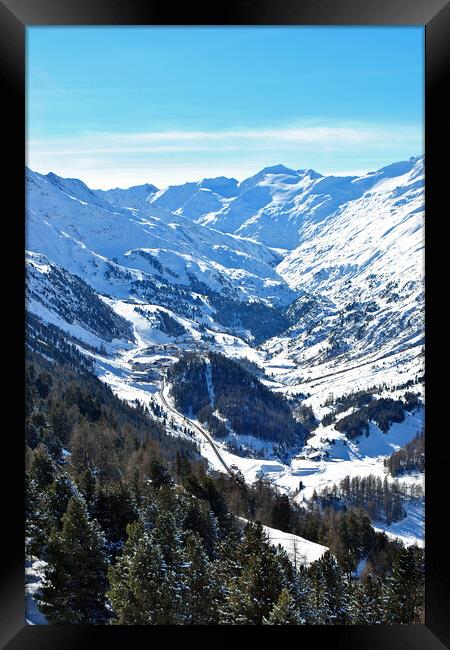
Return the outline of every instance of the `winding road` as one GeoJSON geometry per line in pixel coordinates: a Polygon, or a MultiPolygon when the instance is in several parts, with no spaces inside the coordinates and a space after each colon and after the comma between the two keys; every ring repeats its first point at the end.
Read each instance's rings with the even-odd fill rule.
{"type": "Polygon", "coordinates": [[[234,476],[233,472],[224,460],[209,434],[195,422],[191,420],[182,414],[173,407],[168,400],[164,392],[166,385],[164,380],[160,396],[161,400],[163,404],[170,413],[183,421],[188,426],[192,428],[204,437],[210,445],[222,465],[230,476],[234,476]]]}

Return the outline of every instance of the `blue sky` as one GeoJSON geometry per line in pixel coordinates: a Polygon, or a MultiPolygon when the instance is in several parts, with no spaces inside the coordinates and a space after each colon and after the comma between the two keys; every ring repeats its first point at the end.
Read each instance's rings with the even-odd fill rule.
{"type": "Polygon", "coordinates": [[[148,182],[163,186],[220,174],[243,179],[266,166],[281,163],[294,168],[313,168],[323,173],[361,173],[423,152],[424,30],[420,27],[75,27],[28,27],[27,32],[27,164],[34,170],[81,178],[93,188],[123,187],[148,182]]]}

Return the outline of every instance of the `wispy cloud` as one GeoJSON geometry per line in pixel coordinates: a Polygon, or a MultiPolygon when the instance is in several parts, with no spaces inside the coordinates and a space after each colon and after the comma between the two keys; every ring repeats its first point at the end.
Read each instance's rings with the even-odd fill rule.
{"type": "Polygon", "coordinates": [[[123,185],[135,174],[130,184],[140,182],[143,176],[148,180],[150,171],[156,172],[157,178],[150,179],[163,185],[180,181],[180,175],[185,173],[184,180],[199,178],[193,173],[212,170],[239,177],[239,173],[246,174],[248,170],[257,171],[258,167],[280,162],[296,167],[320,164],[327,169],[340,167],[332,163],[339,160],[342,168],[367,168],[362,160],[378,160],[380,155],[394,160],[399,150],[407,150],[411,153],[421,153],[423,134],[415,125],[387,125],[359,123],[347,124],[342,123],[333,125],[305,124],[256,129],[242,128],[212,131],[188,130],[175,130],[126,133],[88,132],[80,134],[29,139],[27,143],[28,164],[34,169],[45,172],[50,170],[66,175],[78,173],[89,185],[111,186],[111,171],[118,182],[123,185]],[[124,180],[120,183],[120,169],[124,180]]]}
{"type": "Polygon", "coordinates": [[[68,152],[81,155],[104,153],[141,153],[168,151],[203,151],[214,148],[219,144],[233,151],[241,149],[249,144],[253,147],[274,149],[275,147],[290,148],[301,145],[326,146],[335,148],[366,144],[385,146],[391,146],[412,138],[417,140],[418,135],[417,128],[410,126],[376,126],[368,124],[360,124],[353,126],[313,126],[207,131],[189,131],[177,130],[154,132],[122,133],[110,133],[100,132],[69,136],[30,140],[29,146],[33,153],[49,154],[54,153],[63,155],[68,152]]]}

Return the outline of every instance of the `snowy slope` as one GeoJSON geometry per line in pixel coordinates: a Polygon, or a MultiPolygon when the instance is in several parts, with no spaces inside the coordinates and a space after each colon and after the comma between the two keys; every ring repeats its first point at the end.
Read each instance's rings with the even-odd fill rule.
{"type": "Polygon", "coordinates": [[[269,167],[239,184],[235,179],[215,178],[159,190],[149,184],[124,190],[92,191],[77,179],[63,179],[51,173],[45,176],[27,170],[27,247],[75,276],[82,278],[99,294],[110,297],[112,310],[129,299],[140,304],[161,305],[177,318],[189,319],[188,332],[202,330],[217,343],[219,331],[231,339],[226,352],[233,354],[232,336],[239,347],[243,338],[251,341],[249,323],[260,324],[262,316],[251,305],[264,304],[272,308],[264,314],[265,323],[257,334],[258,341],[271,336],[270,321],[276,332],[251,357],[263,366],[276,387],[317,395],[317,403],[331,390],[340,395],[351,386],[357,388],[419,377],[423,374],[423,157],[397,163],[362,177],[325,177],[311,170],[297,171],[281,166],[269,167]],[[210,193],[223,207],[198,219],[185,205],[199,205],[210,193]],[[215,228],[248,234],[266,240],[266,231],[277,237],[278,250],[215,228]],[[126,204],[146,204],[146,214],[126,204]],[[278,246],[285,249],[283,260],[278,246]]]}
{"type": "Polygon", "coordinates": [[[73,337],[93,347],[103,346],[110,351],[120,348],[133,347],[134,336],[131,324],[107,305],[88,284],[81,279],[49,261],[44,255],[28,252],[26,258],[26,309],[46,322],[55,325],[73,337]]]}
{"type": "Polygon", "coordinates": [[[420,547],[425,547],[425,509],[424,498],[417,502],[407,503],[406,508],[407,515],[403,520],[394,523],[389,526],[378,523],[374,526],[375,530],[385,532],[389,538],[400,541],[406,546],[416,545],[420,547]]]}
{"type": "Polygon", "coordinates": [[[290,286],[307,292],[296,303],[296,323],[285,336],[268,342],[266,346],[275,366],[290,361],[292,368],[283,379],[291,384],[353,368],[372,360],[371,372],[393,364],[389,356],[396,355],[396,366],[403,361],[413,374],[422,371],[421,351],[424,341],[424,186],[423,159],[391,167],[404,174],[393,176],[394,171],[388,169],[366,178],[378,180],[359,198],[345,204],[321,223],[306,219],[300,230],[301,244],[285,257],[276,268],[290,286]]]}
{"type": "MultiPolygon", "coordinates": [[[[401,201],[402,187],[408,174],[417,170],[416,187],[420,190],[424,180],[420,176],[423,171],[423,157],[416,157],[406,161],[399,162],[363,176],[326,177],[311,169],[295,170],[279,165],[265,168],[253,176],[236,185],[232,185],[233,179],[227,179],[230,183],[230,194],[221,197],[215,193],[215,199],[202,197],[198,189],[202,184],[186,184],[182,186],[174,186],[160,192],[162,205],[225,232],[234,233],[260,241],[271,247],[291,250],[301,243],[306,234],[315,228],[348,203],[359,199],[368,193],[383,191],[390,185],[393,189],[398,188],[398,195],[391,198],[401,201]],[[195,199],[195,209],[188,208],[195,199]]],[[[151,199],[158,203],[157,195],[151,199]]]]}
{"type": "Polygon", "coordinates": [[[364,186],[370,178],[371,187],[360,196],[343,204],[327,218],[326,223],[319,223],[310,216],[303,220],[299,233],[300,245],[291,252],[278,267],[280,271],[291,286],[301,286],[331,298],[339,295],[342,303],[353,290],[350,284],[357,282],[372,290],[374,273],[385,289],[394,274],[404,282],[420,280],[423,265],[420,260],[423,253],[424,180],[423,159],[412,159],[408,165],[393,166],[399,173],[395,177],[388,174],[389,167],[375,174],[356,179],[358,186],[364,186]]]}
{"type": "Polygon", "coordinates": [[[56,263],[90,282],[97,290],[122,297],[129,294],[131,281],[142,279],[143,274],[157,277],[159,281],[188,288],[197,283],[205,283],[210,290],[227,293],[240,300],[261,299],[285,305],[295,297],[295,292],[291,291],[273,268],[281,258],[266,247],[246,239],[212,230],[153,205],[153,216],[144,216],[135,209],[113,205],[89,190],[80,182],[48,175],[44,176],[27,170],[27,249],[43,254],[56,263]],[[112,266],[117,277],[109,277],[112,266]]]}
{"type": "Polygon", "coordinates": [[[263,526],[264,531],[268,534],[270,542],[276,546],[280,545],[286,551],[294,566],[304,565],[306,566],[321,558],[328,549],[328,547],[315,543],[296,535],[287,533],[267,526],[263,526]]]}
{"type": "Polygon", "coordinates": [[[145,185],[133,186],[126,189],[118,188],[107,190],[94,190],[95,194],[113,205],[122,207],[135,209],[144,212],[154,194],[158,192],[158,188],[151,184],[143,184],[145,185]]]}
{"type": "MultiPolygon", "coordinates": [[[[268,536],[270,542],[275,546],[280,545],[287,553],[293,564],[297,567],[301,565],[308,565],[321,558],[324,553],[328,550],[328,547],[312,542],[302,537],[263,525],[263,530],[268,536]]],[[[249,522],[244,517],[238,517],[245,524],[249,522]]]]}
{"type": "Polygon", "coordinates": [[[220,210],[229,203],[229,200],[237,196],[238,192],[238,184],[237,179],[221,177],[210,178],[197,182],[192,182],[177,186],[170,186],[160,191],[151,198],[151,203],[194,220],[196,220],[206,214],[216,212],[220,210]]]}

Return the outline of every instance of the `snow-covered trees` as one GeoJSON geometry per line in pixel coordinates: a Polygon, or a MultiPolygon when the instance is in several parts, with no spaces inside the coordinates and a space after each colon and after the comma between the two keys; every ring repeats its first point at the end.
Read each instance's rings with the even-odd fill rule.
{"type": "Polygon", "coordinates": [[[347,624],[351,622],[349,596],[349,581],[343,570],[338,564],[335,557],[328,551],[314,564],[313,575],[313,591],[315,595],[317,606],[317,611],[327,623],[336,624],[347,624]]]}
{"type": "Polygon", "coordinates": [[[99,523],[107,538],[110,550],[114,553],[116,549],[120,548],[125,541],[126,537],[126,526],[137,519],[137,510],[133,502],[130,489],[125,483],[119,481],[114,483],[105,485],[100,485],[97,489],[94,497],[90,506],[90,511],[92,515],[99,523]]]}
{"type": "Polygon", "coordinates": [[[45,573],[45,579],[40,604],[40,608],[50,623],[55,624],[73,623],[90,624],[106,623],[108,616],[105,603],[107,560],[105,550],[105,541],[97,522],[89,517],[84,500],[75,496],[70,498],[66,512],[62,518],[62,530],[53,529],[49,541],[47,553],[48,566],[45,573]]]}
{"type": "Polygon", "coordinates": [[[395,422],[399,423],[404,421],[405,404],[400,400],[395,400],[391,398],[380,398],[368,401],[366,406],[361,407],[350,414],[339,419],[335,425],[336,430],[345,433],[349,439],[355,438],[364,434],[368,436],[369,428],[368,421],[374,421],[383,432],[387,433],[391,424],[395,422]]]}
{"type": "Polygon", "coordinates": [[[233,618],[238,624],[262,624],[264,620],[269,618],[273,608],[278,601],[284,585],[284,575],[275,550],[269,542],[259,521],[256,525],[247,525],[239,555],[241,569],[237,580],[233,580],[229,588],[228,604],[233,618]]]}
{"type": "Polygon", "coordinates": [[[220,586],[216,579],[213,567],[203,547],[201,538],[198,534],[188,533],[185,540],[184,564],[182,578],[184,596],[183,600],[184,624],[203,625],[219,623],[220,619],[216,606],[220,595],[220,586]]]}
{"type": "MultiPolygon", "coordinates": [[[[335,509],[340,509],[344,506],[363,509],[372,520],[384,520],[387,524],[404,519],[406,512],[402,502],[411,496],[411,490],[397,481],[388,481],[386,476],[383,481],[379,476],[369,475],[364,477],[355,476],[351,478],[346,477],[339,484],[324,488],[318,495],[318,500],[323,507],[331,507],[335,509]]],[[[415,490],[420,497],[419,490],[415,490]]]]}
{"type": "Polygon", "coordinates": [[[360,625],[366,625],[377,624],[383,622],[382,591],[382,584],[381,580],[369,573],[362,582],[354,581],[351,586],[350,599],[351,617],[353,623],[360,625]]]}
{"type": "Polygon", "coordinates": [[[143,523],[139,521],[131,524],[127,527],[128,537],[121,556],[109,572],[110,589],[107,595],[113,609],[113,623],[124,625],[168,624],[176,622],[176,611],[174,611],[172,599],[174,587],[168,580],[167,569],[163,556],[162,550],[155,540],[144,528],[143,523]]]}
{"type": "Polygon", "coordinates": [[[423,620],[423,552],[418,548],[402,549],[383,580],[366,572],[361,581],[329,552],[309,566],[294,566],[283,549],[274,547],[269,541],[260,522],[248,523],[242,531],[239,526],[229,524],[233,519],[229,512],[223,514],[221,527],[214,509],[219,508],[211,484],[204,492],[211,500],[189,494],[186,489],[175,485],[158,487],[149,483],[139,507],[133,504],[125,487],[107,488],[96,485],[90,509],[101,520],[105,535],[96,519],[91,516],[78,487],[63,472],[44,490],[44,497],[35,508],[31,507],[37,495],[34,482],[30,482],[29,535],[42,543],[35,545],[48,564],[39,605],[50,623],[111,623],[128,625],[169,624],[193,625],[214,624],[268,624],[275,625],[404,623],[423,620]],[[50,521],[52,526],[49,542],[43,548],[41,527],[46,527],[50,521]],[[41,516],[43,507],[48,514],[47,518],[41,516]]]}
{"type": "Polygon", "coordinates": [[[57,470],[56,466],[53,460],[49,455],[46,447],[41,444],[36,450],[33,456],[30,472],[30,477],[35,483],[38,490],[44,489],[55,479],[57,470]]]}
{"type": "Polygon", "coordinates": [[[424,623],[424,555],[421,549],[413,545],[403,550],[393,567],[391,572],[386,581],[384,592],[384,603],[386,622],[390,624],[405,624],[424,623]]]}
{"type": "Polygon", "coordinates": [[[425,434],[423,430],[402,448],[396,451],[384,461],[384,465],[393,476],[397,476],[409,472],[424,472],[425,468],[425,434]]]}

